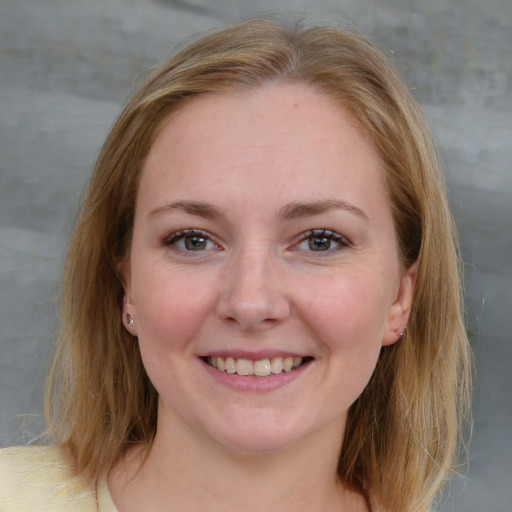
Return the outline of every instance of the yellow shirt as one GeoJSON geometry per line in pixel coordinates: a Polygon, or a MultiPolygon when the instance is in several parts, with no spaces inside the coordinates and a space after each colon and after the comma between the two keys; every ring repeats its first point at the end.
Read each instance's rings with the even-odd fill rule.
{"type": "Polygon", "coordinates": [[[0,450],[0,512],[118,512],[110,496],[105,478],[101,479],[96,488],[89,487],[81,477],[74,476],[62,458],[58,446],[35,446],[31,447],[13,447],[0,450]]]}

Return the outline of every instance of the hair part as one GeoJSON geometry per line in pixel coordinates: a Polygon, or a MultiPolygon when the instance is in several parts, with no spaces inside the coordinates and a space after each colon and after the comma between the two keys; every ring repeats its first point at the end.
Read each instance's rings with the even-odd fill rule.
{"type": "Polygon", "coordinates": [[[394,218],[400,258],[404,269],[418,260],[418,273],[410,322],[403,340],[382,350],[374,375],[350,410],[338,470],[340,481],[366,495],[375,511],[424,511],[432,502],[453,466],[459,433],[469,405],[470,356],[464,324],[459,261],[455,228],[449,207],[444,179],[436,147],[418,106],[392,64],[374,45],[358,34],[324,26],[289,26],[269,20],[252,20],[208,35],[179,52],[150,78],[124,109],[102,148],[70,242],[64,271],[61,300],[61,329],[47,386],[46,411],[52,438],[70,450],[78,471],[94,481],[134,443],[151,444],[156,431],[158,396],[143,367],[136,339],[125,330],[121,318],[123,287],[118,268],[128,262],[138,184],[143,164],[164,122],[197,95],[248,91],[282,82],[301,83],[329,96],[353,115],[376,148],[381,163],[394,218]]]}

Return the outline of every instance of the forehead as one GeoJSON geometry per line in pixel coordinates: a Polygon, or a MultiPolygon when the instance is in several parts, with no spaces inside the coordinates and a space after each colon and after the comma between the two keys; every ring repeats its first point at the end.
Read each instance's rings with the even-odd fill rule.
{"type": "MultiPolygon", "coordinates": [[[[226,193],[256,196],[281,191],[283,195],[331,195],[333,187],[363,191],[371,188],[383,191],[383,177],[375,150],[355,118],[332,99],[311,87],[294,83],[285,83],[246,92],[231,92],[200,95],[189,102],[164,123],[146,160],[141,179],[141,194],[155,199],[165,193],[177,195],[185,192],[210,197],[214,193],[220,197],[226,193]]],[[[293,200],[304,200],[301,196],[293,200]]]]}

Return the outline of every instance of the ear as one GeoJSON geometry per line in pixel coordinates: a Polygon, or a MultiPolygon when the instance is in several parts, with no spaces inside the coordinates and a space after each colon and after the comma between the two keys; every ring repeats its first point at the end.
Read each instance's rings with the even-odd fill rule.
{"type": "Polygon", "coordinates": [[[412,306],[413,294],[417,278],[418,262],[416,261],[404,272],[400,279],[399,287],[395,299],[390,308],[387,322],[382,342],[382,346],[387,346],[395,343],[401,338],[406,328],[409,318],[412,306]]]}
{"type": "Polygon", "coordinates": [[[124,261],[124,260],[116,265],[118,273],[123,285],[125,292],[123,298],[121,314],[123,324],[130,334],[137,337],[137,329],[135,309],[134,305],[131,302],[131,270],[129,261],[124,261]]]}

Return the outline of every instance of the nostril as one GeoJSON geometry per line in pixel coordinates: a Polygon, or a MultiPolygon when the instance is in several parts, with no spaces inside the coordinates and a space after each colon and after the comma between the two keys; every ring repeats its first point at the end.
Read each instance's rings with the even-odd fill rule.
{"type": "Polygon", "coordinates": [[[243,329],[254,329],[269,328],[284,320],[290,314],[290,305],[286,296],[279,288],[277,279],[271,280],[267,271],[258,279],[254,278],[254,273],[263,274],[263,271],[259,272],[252,268],[249,274],[231,276],[225,283],[225,288],[220,294],[216,307],[216,312],[219,319],[225,323],[243,329]]]}
{"type": "Polygon", "coordinates": [[[224,322],[228,323],[228,324],[233,326],[237,326],[243,329],[259,329],[267,327],[268,328],[278,324],[281,320],[277,318],[258,318],[254,316],[240,315],[238,317],[232,316],[227,316],[223,317],[224,322]]]}

